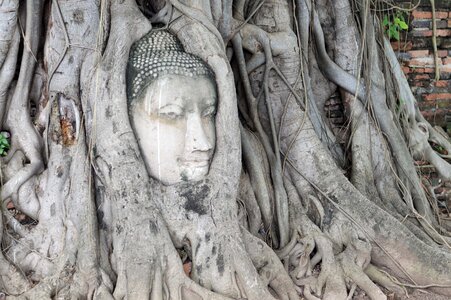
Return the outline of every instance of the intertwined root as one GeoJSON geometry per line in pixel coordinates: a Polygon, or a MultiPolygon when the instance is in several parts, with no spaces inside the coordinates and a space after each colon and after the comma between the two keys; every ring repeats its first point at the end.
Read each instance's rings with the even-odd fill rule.
{"type": "Polygon", "coordinates": [[[211,299],[216,300],[226,300],[231,298],[226,297],[208,290],[193,281],[184,273],[180,259],[175,252],[166,256],[155,256],[154,260],[150,261],[137,263],[132,261],[127,263],[127,269],[120,273],[113,291],[105,285],[101,285],[96,291],[94,295],[94,299],[163,299],[178,300],[180,299],[205,300],[211,299]]]}
{"type": "MultiPolygon", "coordinates": [[[[52,80],[60,76],[54,72],[74,53],[72,30],[63,29],[70,14],[56,1],[52,1],[52,28],[48,44],[53,45],[59,34],[65,35],[65,43],[54,46],[58,61],[44,58],[44,64],[52,66],[47,87],[61,92],[72,85],[74,95],[82,94],[84,99],[72,102],[79,119],[75,123],[94,136],[95,141],[78,140],[87,153],[58,146],[46,150],[51,153],[61,152],[65,158],[50,156],[48,166],[44,165],[42,140],[49,143],[47,124],[59,124],[59,115],[51,116],[53,106],[61,105],[50,99],[37,121],[47,132],[38,136],[27,109],[29,102],[28,88],[33,80],[32,66],[37,58],[27,52],[6,118],[13,135],[11,152],[6,159],[6,183],[2,188],[3,201],[12,200],[17,209],[40,222],[32,232],[26,232],[13,217],[5,221],[24,239],[0,256],[1,288],[21,299],[81,298],[110,299],[228,299],[217,291],[232,291],[229,296],[252,299],[298,299],[297,291],[309,299],[347,299],[358,285],[373,299],[387,299],[373,281],[399,293],[402,289],[369,263],[372,250],[374,264],[385,266],[402,278],[411,277],[448,295],[449,287],[429,284],[435,280],[449,283],[449,253],[438,249],[433,240],[423,236],[427,243],[419,242],[406,228],[387,213],[373,196],[381,192],[365,185],[377,178],[362,178],[356,190],[334,165],[341,150],[316,111],[312,88],[323,89],[328,82],[312,87],[311,70],[319,66],[327,77],[348,92],[357,85],[358,79],[339,71],[327,55],[326,45],[310,1],[295,0],[300,15],[299,42],[288,21],[292,15],[286,2],[266,1],[251,3],[253,17],[242,19],[239,32],[217,29],[204,14],[189,7],[197,1],[167,1],[163,20],[168,20],[177,9],[181,12],[168,27],[180,35],[192,53],[196,53],[214,67],[221,97],[217,120],[218,142],[216,165],[211,169],[225,177],[222,197],[212,197],[207,206],[218,212],[207,227],[235,227],[228,242],[215,238],[224,233],[220,230],[214,231],[214,242],[225,246],[220,253],[227,255],[227,280],[217,280],[210,274],[190,278],[185,275],[174,247],[174,236],[149,234],[148,216],[159,210],[148,204],[161,201],[141,175],[146,174],[125,111],[117,111],[117,107],[125,107],[124,69],[128,59],[127,52],[133,41],[151,28],[136,7],[135,0],[113,1],[110,8],[100,7],[105,19],[88,24],[110,35],[97,39],[104,42],[102,57],[90,50],[84,72],[93,76],[74,75],[62,67],[57,71],[70,80],[52,80]],[[233,205],[220,207],[220,203],[233,203],[236,187],[227,181],[235,182],[240,166],[238,123],[233,75],[225,57],[222,36],[232,40],[247,103],[239,103],[244,123],[242,135],[244,158],[249,177],[247,188],[245,206],[259,208],[249,223],[251,233],[261,236],[260,226],[263,221],[276,243],[286,247],[277,252],[286,267],[265,243],[239,228],[235,217],[222,218],[235,213],[233,205]],[[110,233],[128,228],[126,234],[107,237],[116,243],[106,250],[107,261],[114,248],[114,267],[107,274],[97,264],[94,208],[93,181],[105,195],[105,201],[96,204],[114,203],[112,215],[99,217],[99,224],[110,233]],[[87,170],[71,169],[71,198],[63,203],[67,181],[61,179],[58,167],[66,159],[88,164],[87,170]],[[69,206],[60,210],[61,224],[50,224],[53,202],[69,206]],[[337,217],[336,210],[346,214],[352,225],[340,219],[322,229],[326,218],[337,217]],[[286,200],[296,194],[296,201],[314,204],[288,210],[286,200]],[[312,52],[309,18],[313,16],[317,45],[312,52]],[[48,202],[35,195],[39,189],[59,196],[48,196],[48,202]],[[31,272],[31,279],[41,281],[33,287],[21,271],[31,272]],[[39,186],[40,176],[50,174],[47,186],[39,186]],[[95,170],[95,179],[86,184],[92,165],[95,170]],[[85,213],[90,216],[71,223],[71,218],[85,213]],[[266,26],[267,17],[278,21],[275,27],[266,26]],[[258,93],[264,96],[266,105],[259,105],[258,93]],[[90,250],[93,257],[83,260],[83,253],[90,250]],[[287,168],[291,182],[283,182],[287,168]],[[123,237],[133,233],[136,238],[128,241],[123,237]],[[288,242],[290,231],[295,232],[292,241],[288,242]],[[246,126],[258,132],[254,137],[246,126]],[[13,266],[11,261],[20,263],[20,269],[13,266]],[[354,234],[357,227],[366,233],[354,234]],[[300,185],[301,176],[308,182],[300,185]],[[245,61],[245,53],[252,56],[245,61]],[[84,86],[79,87],[80,76],[84,86]]],[[[422,118],[403,84],[396,58],[389,50],[387,55],[402,97],[407,103],[408,125],[404,130],[409,139],[409,148],[395,146],[403,139],[391,136],[392,123],[383,118],[385,134],[401,163],[398,171],[410,163],[409,150],[416,158],[430,161],[444,178],[451,178],[450,165],[430,147],[429,142],[440,144],[451,153],[451,145],[422,118]]],[[[17,25],[10,30],[8,39],[1,39],[0,44],[11,41],[1,54],[0,121],[6,108],[7,92],[15,71],[20,37],[17,25]]],[[[32,25],[43,23],[32,8],[41,5],[44,1],[28,1],[26,38],[30,38],[31,53],[37,53],[38,40],[32,25]]],[[[354,90],[360,100],[367,100],[366,92],[384,104],[382,84],[374,84],[375,88],[354,90]]],[[[173,235],[187,229],[164,217],[156,228],[171,227],[173,235]]],[[[199,240],[201,252],[194,267],[206,267],[210,253],[199,240]]],[[[396,207],[402,203],[390,203],[395,198],[401,201],[396,184],[392,184],[395,196],[379,201],[396,207]]],[[[231,1],[228,15],[224,12],[219,23],[233,23],[231,1]]],[[[440,237],[419,219],[438,243],[446,244],[449,239],[440,237]]],[[[419,182],[402,190],[422,194],[419,182]]],[[[376,114],[388,117],[390,111],[379,107],[376,114]]],[[[51,90],[44,90],[41,98],[56,97],[51,90]]],[[[403,207],[412,208],[412,200],[407,196],[403,207]]],[[[338,0],[332,3],[340,7],[350,1],[338,0]]],[[[376,70],[367,80],[378,82],[376,70]]],[[[331,2],[318,0],[316,8],[331,2]]],[[[379,59],[374,55],[372,65],[379,65],[379,59]]],[[[363,102],[360,109],[366,110],[368,102],[363,102]]],[[[360,152],[353,159],[366,156],[360,152]]],[[[370,41],[376,50],[376,39],[370,41]]],[[[9,5],[18,1],[2,1],[9,5]]],[[[235,15],[243,17],[243,10],[235,15]]]]}
{"type": "Polygon", "coordinates": [[[15,267],[1,255],[0,260],[0,289],[10,295],[18,295],[23,293],[30,289],[31,285],[30,284],[19,270],[15,267]]]}
{"type": "Polygon", "coordinates": [[[258,238],[249,233],[246,229],[242,228],[243,240],[246,249],[251,259],[254,266],[258,271],[260,278],[263,282],[264,286],[269,286],[275,293],[278,299],[288,299],[293,300],[298,298],[294,285],[280,260],[272,249],[268,245],[258,238]]]}
{"type": "MultiPolygon", "coordinates": [[[[290,271],[290,275],[298,290],[301,293],[308,299],[349,299],[355,291],[356,285],[363,290],[373,299],[387,299],[379,287],[374,284],[364,272],[370,261],[371,246],[368,242],[355,237],[338,243],[329,238],[326,234],[322,232],[313,224],[307,221],[301,224],[293,243],[278,254],[282,255],[287,267],[290,271]],[[337,253],[336,246],[344,242],[346,242],[342,247],[342,251],[337,253]],[[315,271],[319,267],[320,271],[315,271]]],[[[347,232],[341,234],[336,231],[330,234],[342,236],[348,236],[347,232]]]]}

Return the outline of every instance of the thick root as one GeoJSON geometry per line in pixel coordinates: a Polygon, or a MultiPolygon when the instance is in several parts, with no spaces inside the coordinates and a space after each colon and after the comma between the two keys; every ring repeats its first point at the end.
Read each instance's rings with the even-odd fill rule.
{"type": "Polygon", "coordinates": [[[399,295],[406,294],[406,291],[400,286],[393,282],[393,280],[386,275],[373,265],[371,264],[370,263],[364,271],[367,276],[374,282],[385,288],[390,291],[395,293],[399,295]]]}
{"type": "MultiPolygon", "coordinates": [[[[161,257],[157,258],[154,262],[142,263],[131,263],[127,264],[127,269],[119,275],[113,295],[113,298],[117,300],[122,299],[146,299],[155,300],[164,299],[177,300],[181,299],[198,300],[226,300],[230,298],[221,295],[210,291],[202,287],[187,277],[183,270],[181,262],[176,253],[165,258],[161,257]]],[[[111,299],[110,290],[104,285],[99,287],[95,294],[95,299],[111,299]]]]}
{"type": "Polygon", "coordinates": [[[10,295],[18,295],[30,289],[31,284],[25,277],[17,268],[12,265],[0,254],[0,290],[5,292],[10,295]]]}
{"type": "Polygon", "coordinates": [[[370,245],[359,240],[355,240],[352,244],[347,246],[345,250],[340,254],[338,258],[340,262],[343,272],[349,279],[367,293],[370,298],[374,300],[386,300],[387,298],[376,284],[372,282],[370,278],[363,272],[363,270],[369,262],[370,258],[370,249],[364,246],[370,245]]]}
{"type": "Polygon", "coordinates": [[[244,229],[242,229],[244,243],[247,251],[253,263],[260,275],[260,277],[266,285],[271,287],[275,292],[279,300],[280,299],[288,299],[293,300],[298,299],[296,291],[292,282],[279,259],[269,246],[261,240],[252,235],[244,229]]]}
{"type": "Polygon", "coordinates": [[[298,287],[303,287],[304,296],[309,299],[314,299],[319,296],[322,299],[346,299],[347,295],[344,277],[340,266],[335,256],[333,249],[333,242],[315,225],[309,221],[307,216],[304,216],[305,220],[301,224],[300,234],[302,235],[301,243],[299,243],[301,252],[298,247],[294,247],[290,254],[290,265],[294,266],[294,270],[290,272],[292,279],[298,287]],[[321,272],[315,277],[312,271],[318,262],[321,262],[321,272]],[[315,247],[318,253],[310,260],[310,254],[315,247]]]}

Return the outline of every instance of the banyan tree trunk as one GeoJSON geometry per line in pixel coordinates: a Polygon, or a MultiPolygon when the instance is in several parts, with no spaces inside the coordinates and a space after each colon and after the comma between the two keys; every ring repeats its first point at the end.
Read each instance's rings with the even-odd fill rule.
{"type": "Polygon", "coordinates": [[[415,168],[414,159],[425,159],[435,166],[443,180],[451,179],[449,156],[433,151],[430,141],[451,152],[450,141],[422,118],[395,56],[380,28],[376,9],[392,1],[342,0],[270,0],[262,1],[152,0],[68,1],[47,0],[0,0],[0,146],[10,146],[1,162],[0,299],[146,299],[350,299],[358,286],[372,299],[386,299],[386,290],[401,294],[414,288],[451,296],[451,224],[415,168]],[[186,51],[200,58],[213,69],[218,96],[215,151],[208,175],[203,180],[166,186],[148,175],[128,114],[126,67],[132,45],[151,30],[167,30],[178,38],[186,51]],[[340,95],[348,124],[338,138],[330,127],[323,106],[331,95],[340,95]]]}

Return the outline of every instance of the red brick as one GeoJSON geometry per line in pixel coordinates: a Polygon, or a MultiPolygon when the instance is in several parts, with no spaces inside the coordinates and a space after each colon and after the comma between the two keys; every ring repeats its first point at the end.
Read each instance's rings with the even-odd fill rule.
{"type": "Polygon", "coordinates": [[[402,69],[404,73],[404,74],[408,74],[411,73],[411,69],[408,67],[402,67],[402,69]]]}
{"type": "MultiPolygon", "coordinates": [[[[418,29],[414,29],[412,32],[414,37],[432,37],[433,33],[433,31],[431,30],[418,29]]],[[[436,36],[439,37],[446,37],[451,36],[451,30],[449,29],[437,29],[436,32],[436,36]]]]}
{"type": "Polygon", "coordinates": [[[429,108],[422,110],[420,108],[421,113],[425,119],[429,121],[430,122],[434,123],[434,121],[436,114],[436,109],[434,108],[429,108]]]}
{"type": "Polygon", "coordinates": [[[415,38],[416,37],[431,37],[432,35],[432,30],[427,30],[421,29],[423,30],[414,29],[412,32],[415,38]]]}
{"type": "Polygon", "coordinates": [[[187,262],[183,264],[183,269],[186,275],[189,276],[190,276],[191,271],[192,267],[192,263],[191,262],[187,262]]]}
{"type": "Polygon", "coordinates": [[[451,64],[447,64],[442,66],[441,65],[440,70],[441,72],[450,73],[451,73],[451,64]]]}
{"type": "Polygon", "coordinates": [[[424,11],[418,11],[416,10],[412,12],[413,17],[416,19],[431,19],[432,17],[432,12],[424,11]]]}
{"type": "MultiPolygon", "coordinates": [[[[413,51],[408,51],[408,53],[412,56],[410,57],[415,58],[427,56],[429,55],[429,50],[411,50],[413,51]]],[[[447,52],[446,49],[445,52],[447,52]]]]}
{"type": "Polygon", "coordinates": [[[428,101],[440,99],[451,99],[451,93],[438,93],[434,94],[428,94],[423,95],[423,98],[428,101]]]}
{"type": "Polygon", "coordinates": [[[417,68],[414,70],[412,70],[412,72],[420,74],[425,73],[425,69],[423,68],[417,68]]]}
{"type": "Polygon", "coordinates": [[[451,103],[451,98],[444,100],[438,100],[436,104],[438,108],[443,109],[449,108],[449,107],[451,103]]]}
{"type": "Polygon", "coordinates": [[[435,108],[436,101],[434,100],[433,100],[425,102],[423,101],[418,102],[418,105],[420,109],[422,112],[425,111],[430,110],[435,108]]]}
{"type": "Polygon", "coordinates": [[[447,113],[447,111],[443,109],[435,109],[425,114],[427,115],[423,114],[426,120],[435,124],[447,125],[446,124],[445,117],[447,113]]]}
{"type": "MultiPolygon", "coordinates": [[[[447,19],[448,17],[448,12],[442,11],[436,11],[435,15],[436,19],[447,19]]],[[[432,19],[432,16],[431,17],[432,19]]]]}
{"type": "Polygon", "coordinates": [[[446,50],[439,50],[437,51],[438,57],[442,58],[447,56],[448,55],[448,51],[446,50]]]}
{"type": "Polygon", "coordinates": [[[436,30],[436,36],[439,37],[446,37],[451,36],[451,30],[449,29],[440,29],[436,30]]]}
{"type": "MultiPolygon", "coordinates": [[[[448,27],[450,27],[451,29],[451,20],[449,20],[448,21],[448,27]]],[[[449,18],[451,19],[451,11],[450,13],[450,17],[449,18]]]]}
{"type": "Polygon", "coordinates": [[[394,51],[406,51],[411,50],[413,46],[412,41],[403,42],[399,41],[395,42],[392,42],[391,45],[394,51]]]}
{"type": "Polygon", "coordinates": [[[451,81],[449,80],[441,80],[437,81],[433,84],[437,87],[446,87],[450,85],[451,81]]]}
{"type": "Polygon", "coordinates": [[[445,19],[441,20],[437,20],[436,24],[436,28],[440,29],[447,28],[448,26],[448,21],[445,19]]]}
{"type": "Polygon", "coordinates": [[[435,73],[435,69],[433,68],[425,68],[424,71],[424,73],[435,73]]]}
{"type": "MultiPolygon", "coordinates": [[[[421,57],[413,59],[408,62],[409,66],[422,66],[420,67],[427,66],[434,66],[434,59],[432,56],[428,56],[426,57],[421,57]]],[[[441,64],[441,61],[440,62],[441,64]]]]}
{"type": "Polygon", "coordinates": [[[443,59],[443,63],[444,65],[451,64],[451,57],[447,57],[443,59]]]}
{"type": "Polygon", "coordinates": [[[415,81],[416,80],[419,80],[430,79],[430,76],[426,74],[420,74],[422,75],[418,75],[414,76],[415,81]]]}

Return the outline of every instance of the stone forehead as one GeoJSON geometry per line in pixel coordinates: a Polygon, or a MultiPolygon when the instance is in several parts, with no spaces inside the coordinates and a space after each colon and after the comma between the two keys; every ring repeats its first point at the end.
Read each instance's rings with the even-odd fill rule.
{"type": "Polygon", "coordinates": [[[134,44],[131,49],[127,70],[127,95],[130,102],[140,96],[145,88],[153,81],[162,76],[167,75],[178,75],[190,77],[203,76],[214,78],[214,74],[205,62],[195,56],[185,52],[183,46],[175,36],[168,32],[163,30],[152,31],[134,44]]]}

